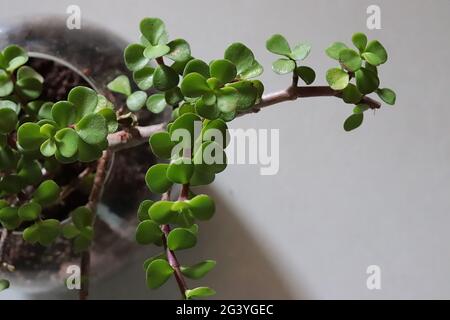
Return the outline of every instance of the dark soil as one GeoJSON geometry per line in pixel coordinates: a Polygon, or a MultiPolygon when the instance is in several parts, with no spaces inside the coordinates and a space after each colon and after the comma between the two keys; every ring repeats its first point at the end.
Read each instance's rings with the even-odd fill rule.
{"type": "Polygon", "coordinates": [[[30,58],[28,64],[42,75],[44,79],[43,91],[39,99],[53,102],[61,100],[66,100],[68,92],[74,87],[81,85],[86,87],[90,85],[78,74],[72,70],[51,60],[32,58],[30,58]]]}

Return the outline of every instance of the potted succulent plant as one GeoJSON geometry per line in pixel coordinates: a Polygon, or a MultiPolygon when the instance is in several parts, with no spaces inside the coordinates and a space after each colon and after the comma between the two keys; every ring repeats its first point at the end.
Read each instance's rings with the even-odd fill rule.
{"type": "MultiPolygon", "coordinates": [[[[12,231],[19,230],[24,240],[35,246],[49,246],[62,237],[71,240],[73,250],[81,254],[82,285],[79,298],[84,299],[88,296],[89,265],[97,210],[107,178],[108,167],[117,151],[133,149],[148,143],[152,151],[163,162],[152,165],[146,172],[144,180],[152,194],[160,194],[160,199],[145,199],[136,210],[138,219],[135,236],[139,245],[155,244],[161,247],[161,254],[144,261],[145,276],[148,287],[154,289],[160,287],[171,277],[175,278],[183,299],[201,298],[215,294],[210,287],[189,287],[185,278],[200,279],[214,267],[216,261],[208,260],[186,267],[176,257],[177,251],[192,248],[197,244],[198,222],[211,219],[215,211],[214,199],[206,194],[196,194],[196,187],[212,183],[217,175],[227,168],[225,149],[229,141],[227,123],[240,116],[258,112],[263,108],[286,101],[319,96],[334,96],[355,107],[344,123],[344,129],[350,131],[361,125],[366,110],[380,108],[381,104],[367,95],[375,93],[387,104],[395,104],[395,92],[380,86],[377,67],[387,61],[387,51],[377,40],[369,41],[363,33],[356,33],[352,38],[355,50],[340,42],[334,43],[325,51],[339,66],[326,73],[327,86],[311,86],[316,76],[313,69],[302,64],[312,49],[306,42],[291,47],[283,35],[273,35],[266,41],[266,49],[279,56],[271,67],[277,74],[292,74],[292,81],[285,90],[267,94],[261,81],[257,80],[263,70],[250,49],[241,43],[233,43],[225,51],[224,56],[207,63],[192,55],[188,42],[182,39],[170,40],[164,24],[159,18],[144,18],[140,24],[141,37],[138,43],[128,44],[123,53],[125,65],[131,73],[117,74],[106,81],[109,90],[120,95],[116,97],[100,91],[88,83],[79,83],[63,97],[42,99],[46,89],[44,78],[25,50],[18,45],[10,44],[0,53],[0,221],[3,227],[0,249],[12,231]],[[147,114],[164,114],[168,109],[172,117],[161,117],[159,123],[151,124],[147,114]],[[66,194],[74,190],[81,193],[71,202],[66,194]]],[[[143,159],[139,165],[150,164],[143,159]]]]}

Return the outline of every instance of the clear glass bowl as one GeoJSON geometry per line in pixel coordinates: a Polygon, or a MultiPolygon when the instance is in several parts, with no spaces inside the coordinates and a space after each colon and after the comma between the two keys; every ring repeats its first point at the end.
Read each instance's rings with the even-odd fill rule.
{"type": "MultiPolygon", "coordinates": [[[[123,50],[128,43],[114,34],[83,19],[82,29],[67,29],[65,16],[36,16],[0,23],[0,49],[12,43],[26,48],[32,58],[52,60],[71,69],[78,74],[93,88],[106,96],[118,106],[124,101],[107,91],[106,84],[120,74],[130,75],[123,62],[123,50]]],[[[105,187],[103,200],[99,207],[94,245],[92,249],[92,276],[105,276],[121,267],[136,247],[134,243],[135,213],[142,198],[152,198],[145,187],[144,176],[148,167],[156,161],[146,145],[137,148],[116,153],[110,167],[109,179],[105,187]]],[[[69,241],[60,239],[49,248],[42,247],[25,243],[20,232],[14,232],[8,236],[3,255],[8,256],[7,250],[19,250],[18,261],[7,261],[18,266],[11,274],[0,267],[0,275],[10,279],[13,287],[24,287],[28,290],[39,292],[64,288],[63,278],[67,277],[66,268],[70,265],[79,263],[79,256],[74,254],[69,241]]],[[[156,123],[163,120],[164,115],[155,117],[146,112],[143,117],[145,124],[156,123]]]]}

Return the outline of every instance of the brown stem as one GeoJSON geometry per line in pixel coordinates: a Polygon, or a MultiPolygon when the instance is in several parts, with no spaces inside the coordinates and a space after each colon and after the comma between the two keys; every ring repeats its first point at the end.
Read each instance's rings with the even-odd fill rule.
{"type": "MultiPolygon", "coordinates": [[[[171,230],[170,226],[167,224],[160,226],[163,233],[162,237],[162,241],[167,258],[170,265],[174,271],[174,275],[182,297],[182,299],[186,299],[186,295],[185,293],[188,288],[185,280],[180,268],[180,265],[174,251],[169,249],[167,243],[167,238],[171,230]]],[[[170,190],[162,195],[161,200],[165,201],[170,199],[170,190]]],[[[183,188],[184,190],[184,185],[183,188]]]]}
{"type": "MultiPolygon", "coordinates": [[[[100,201],[105,181],[107,174],[107,165],[112,153],[109,151],[105,151],[102,156],[97,163],[96,173],[91,191],[88,202],[86,206],[90,209],[93,214],[94,218],[92,223],[92,227],[95,222],[95,216],[97,208],[98,202],[100,201]]],[[[90,248],[82,253],[80,265],[81,265],[81,289],[79,293],[79,300],[86,300],[88,296],[89,292],[89,284],[90,262],[90,248]]]]}
{"type": "Polygon", "coordinates": [[[174,252],[174,251],[170,250],[167,245],[167,238],[171,230],[170,226],[166,224],[167,225],[162,225],[161,230],[163,231],[162,242],[163,240],[163,245],[165,249],[168,261],[170,265],[173,269],[174,271],[174,275],[182,297],[182,299],[186,299],[186,295],[185,293],[188,288],[185,280],[180,268],[180,265],[174,252]]]}
{"type": "Polygon", "coordinates": [[[189,184],[184,184],[182,187],[179,198],[178,200],[180,201],[184,201],[188,199],[189,195],[189,184]]]}
{"type": "Polygon", "coordinates": [[[131,148],[139,145],[148,141],[148,138],[154,133],[165,130],[166,123],[155,124],[157,125],[143,126],[138,126],[131,128],[128,130],[119,131],[115,133],[108,135],[109,149],[114,152],[119,150],[131,148]]]}
{"type": "MultiPolygon", "coordinates": [[[[246,114],[259,112],[263,108],[280,103],[288,101],[292,101],[301,98],[318,97],[322,97],[326,96],[342,98],[342,93],[334,90],[327,86],[316,86],[300,87],[292,86],[284,90],[268,94],[263,96],[261,101],[252,108],[239,114],[238,116],[242,116],[246,114]]],[[[143,127],[136,127],[127,131],[120,131],[109,135],[108,140],[111,151],[116,151],[136,146],[146,142],[149,137],[154,133],[163,130],[167,124],[165,122],[160,124],[143,127]]],[[[379,102],[369,97],[366,96],[359,102],[367,105],[370,109],[378,109],[382,106],[379,102]]]]}
{"type": "MultiPolygon", "coordinates": [[[[290,87],[287,89],[266,95],[262,99],[260,103],[255,105],[254,107],[247,111],[240,113],[239,116],[249,113],[259,112],[263,108],[276,104],[287,101],[295,100],[299,98],[320,97],[325,97],[325,96],[342,98],[342,93],[334,90],[327,86],[314,86],[312,87],[290,87]]],[[[369,97],[366,96],[359,102],[367,105],[370,109],[378,109],[382,106],[379,102],[369,97]]]]}

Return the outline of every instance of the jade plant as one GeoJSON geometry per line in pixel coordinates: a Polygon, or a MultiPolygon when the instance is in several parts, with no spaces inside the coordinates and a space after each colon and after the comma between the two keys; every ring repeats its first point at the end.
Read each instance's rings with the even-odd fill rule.
{"type": "MultiPolygon", "coordinates": [[[[353,48],[341,42],[332,43],[324,52],[336,62],[336,67],[329,69],[324,77],[328,86],[312,86],[316,78],[315,70],[303,64],[312,49],[308,43],[300,43],[292,46],[281,34],[275,34],[267,39],[266,48],[277,57],[271,67],[276,74],[293,76],[286,90],[264,95],[264,85],[258,78],[263,72],[263,68],[249,48],[238,42],[229,45],[222,56],[208,63],[193,54],[187,41],[182,39],[170,40],[163,21],[157,18],[146,18],[141,21],[139,42],[131,44],[124,49],[124,61],[130,75],[119,75],[108,84],[108,89],[124,97],[124,105],[114,105],[104,96],[87,87],[74,87],[63,101],[45,101],[40,99],[44,81],[40,74],[27,65],[28,53],[17,45],[8,46],[0,54],[0,219],[3,228],[0,255],[1,261],[2,242],[11,230],[21,230],[25,241],[36,245],[49,246],[59,237],[72,238],[74,250],[81,254],[82,286],[79,297],[84,300],[88,296],[89,251],[93,237],[96,211],[106,177],[107,165],[114,152],[148,143],[152,151],[161,161],[148,169],[145,180],[150,192],[162,195],[159,201],[144,200],[137,209],[138,222],[135,237],[138,244],[160,246],[161,253],[143,262],[146,283],[151,290],[161,286],[170,278],[174,276],[183,299],[201,298],[213,295],[215,290],[205,286],[190,286],[185,278],[198,280],[215,267],[216,261],[206,260],[190,266],[181,264],[175,253],[196,246],[199,229],[197,222],[211,219],[215,211],[214,201],[210,195],[195,193],[195,187],[211,184],[217,175],[226,169],[225,150],[229,141],[227,123],[240,116],[256,112],[271,105],[306,97],[325,96],[337,97],[353,107],[350,115],[343,123],[344,130],[351,131],[362,124],[365,110],[380,108],[381,103],[367,95],[374,93],[387,104],[394,105],[396,96],[393,90],[380,87],[378,68],[387,61],[387,52],[378,40],[369,41],[364,33],[355,33],[352,38],[353,48]],[[58,170],[63,170],[71,163],[80,163],[84,169],[77,177],[75,184],[89,183],[90,193],[86,203],[67,214],[71,218],[69,223],[46,216],[47,209],[63,202],[74,183],[61,187],[52,178],[58,170]],[[139,116],[143,109],[156,114],[170,110],[171,117],[165,123],[141,126],[139,116]]],[[[7,288],[10,282],[3,278],[0,282],[0,290],[7,288]]]]}

